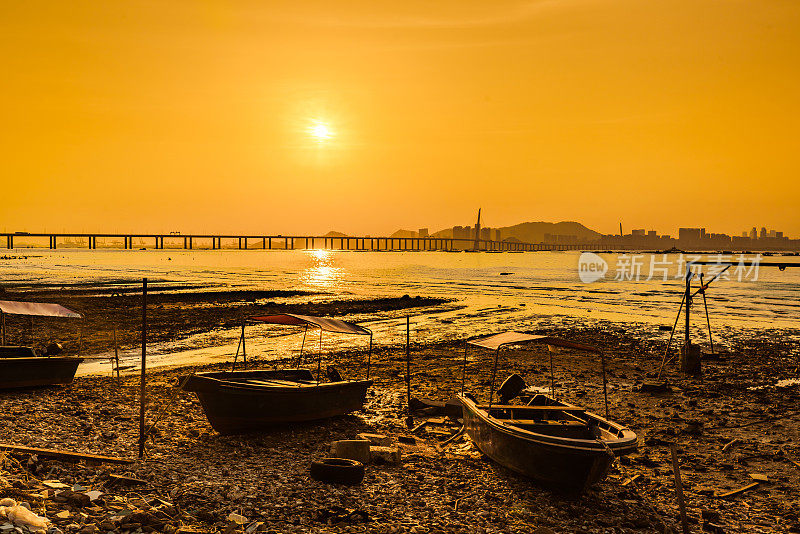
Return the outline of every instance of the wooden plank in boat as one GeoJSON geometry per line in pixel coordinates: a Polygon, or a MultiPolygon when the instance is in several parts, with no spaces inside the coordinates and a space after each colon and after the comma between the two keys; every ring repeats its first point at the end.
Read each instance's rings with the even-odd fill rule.
{"type": "Polygon", "coordinates": [[[507,424],[516,426],[527,425],[535,425],[543,428],[550,427],[574,426],[583,427],[587,425],[579,421],[559,421],[553,422],[530,419],[496,419],[507,424]]]}
{"type": "Polygon", "coordinates": [[[279,386],[288,386],[299,387],[310,384],[293,381],[283,380],[263,379],[244,379],[236,382],[247,385],[279,386]]]}
{"type": "MultiPolygon", "coordinates": [[[[529,411],[551,411],[574,412],[586,412],[585,408],[574,406],[537,406],[515,405],[492,405],[491,410],[506,410],[529,411]]],[[[482,410],[490,409],[488,405],[481,405],[477,407],[482,410]]]]}

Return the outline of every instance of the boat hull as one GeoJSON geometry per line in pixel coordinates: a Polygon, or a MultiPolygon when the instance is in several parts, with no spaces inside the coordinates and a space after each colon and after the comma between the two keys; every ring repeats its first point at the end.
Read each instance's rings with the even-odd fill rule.
{"type": "Polygon", "coordinates": [[[79,364],[84,360],[79,357],[56,357],[24,357],[0,358],[0,389],[22,388],[66,384],[72,383],[79,364]]]}
{"type": "Polygon", "coordinates": [[[278,370],[274,371],[242,371],[235,373],[199,373],[187,378],[184,390],[195,392],[212,427],[221,434],[236,434],[260,431],[281,424],[319,420],[342,415],[361,409],[365,401],[367,389],[372,385],[372,380],[362,380],[292,385],[259,385],[243,382],[249,375],[264,381],[294,379],[291,373],[300,373],[305,378],[304,370],[278,370]]]}
{"type": "MultiPolygon", "coordinates": [[[[549,488],[577,494],[605,477],[613,460],[610,450],[619,456],[636,450],[636,435],[626,429],[623,439],[608,441],[604,444],[594,439],[573,439],[527,431],[489,416],[470,399],[462,396],[464,429],[478,449],[500,465],[528,477],[549,488]]],[[[593,414],[587,414],[608,424],[613,424],[593,414]]]]}

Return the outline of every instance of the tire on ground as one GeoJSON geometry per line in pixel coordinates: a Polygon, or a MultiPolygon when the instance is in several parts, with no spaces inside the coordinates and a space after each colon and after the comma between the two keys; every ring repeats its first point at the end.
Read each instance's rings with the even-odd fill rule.
{"type": "Polygon", "coordinates": [[[325,458],[320,461],[315,461],[311,463],[310,474],[312,478],[321,482],[351,485],[356,485],[362,482],[364,475],[364,465],[360,462],[354,460],[341,458],[325,458]]]}

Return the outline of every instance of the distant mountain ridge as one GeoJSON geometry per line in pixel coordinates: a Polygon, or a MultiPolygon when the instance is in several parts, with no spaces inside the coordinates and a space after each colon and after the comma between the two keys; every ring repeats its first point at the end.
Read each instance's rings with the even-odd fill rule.
{"type": "MultiPolygon", "coordinates": [[[[539,221],[537,222],[527,222],[505,227],[491,227],[493,231],[500,230],[502,240],[508,239],[531,243],[540,243],[545,241],[545,235],[557,236],[576,236],[578,242],[588,243],[599,240],[602,234],[588,228],[582,224],[574,221],[563,221],[555,223],[539,221]]],[[[417,237],[417,232],[412,230],[399,229],[387,237],[394,238],[412,238],[417,237]]],[[[453,238],[452,227],[433,233],[430,237],[453,238]]],[[[348,237],[348,234],[336,231],[329,231],[324,237],[348,237]]],[[[494,232],[491,238],[495,238],[494,232]]]]}
{"type": "MultiPolygon", "coordinates": [[[[597,240],[603,235],[586,227],[582,224],[574,221],[564,221],[555,223],[540,221],[538,222],[527,222],[505,227],[490,227],[494,230],[500,230],[502,239],[514,238],[522,242],[536,243],[545,241],[545,234],[567,236],[576,236],[578,241],[589,242],[597,240]]],[[[432,234],[435,236],[449,238],[453,235],[452,228],[448,228],[432,234]]]]}
{"type": "Polygon", "coordinates": [[[577,237],[579,241],[588,242],[598,240],[602,234],[586,227],[582,224],[574,221],[564,221],[556,223],[546,222],[528,222],[506,227],[500,228],[502,238],[510,237],[514,237],[524,242],[534,243],[544,241],[545,234],[566,236],[573,235],[577,237]]]}

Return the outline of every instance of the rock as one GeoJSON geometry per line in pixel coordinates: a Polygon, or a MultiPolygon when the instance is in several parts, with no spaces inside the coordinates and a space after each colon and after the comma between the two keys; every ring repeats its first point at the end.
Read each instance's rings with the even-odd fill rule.
{"type": "Polygon", "coordinates": [[[717,511],[703,508],[701,511],[701,515],[702,521],[706,522],[710,521],[711,522],[719,522],[721,518],[720,513],[717,511]]]}
{"type": "Polygon", "coordinates": [[[373,446],[369,448],[369,458],[373,463],[398,464],[401,462],[401,453],[399,448],[395,447],[373,446]]]}
{"type": "Polygon", "coordinates": [[[247,521],[247,520],[244,516],[232,512],[227,516],[227,520],[234,523],[238,525],[244,525],[247,521]]]}
{"type": "Polygon", "coordinates": [[[5,498],[1,500],[0,501],[0,506],[11,507],[16,506],[17,502],[13,499],[9,498],[5,498]]]}
{"type": "Polygon", "coordinates": [[[750,473],[749,475],[752,480],[759,482],[765,482],[763,483],[769,482],[769,480],[767,476],[763,474],[757,473],[750,473]]]}
{"type": "Polygon", "coordinates": [[[90,497],[88,495],[67,489],[59,493],[54,499],[58,502],[66,502],[74,506],[81,508],[90,505],[91,501],[90,497]]]}
{"type": "Polygon", "coordinates": [[[365,440],[369,441],[372,445],[383,446],[390,446],[392,443],[392,438],[383,434],[365,433],[360,433],[356,436],[358,440],[365,440]]]}
{"type": "Polygon", "coordinates": [[[331,456],[339,458],[345,458],[355,460],[365,464],[369,463],[370,457],[370,441],[358,439],[360,440],[341,440],[332,442],[331,447],[331,456]]]}

